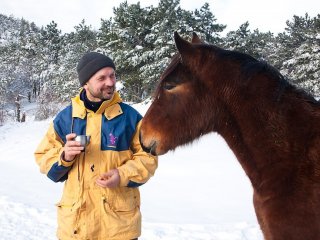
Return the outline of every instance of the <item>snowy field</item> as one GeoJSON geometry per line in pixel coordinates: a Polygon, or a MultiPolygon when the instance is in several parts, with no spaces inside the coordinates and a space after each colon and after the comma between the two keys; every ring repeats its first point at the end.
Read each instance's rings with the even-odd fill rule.
{"type": "MultiPolygon", "coordinates": [[[[261,232],[257,223],[252,204],[252,189],[248,179],[231,151],[221,137],[215,134],[209,134],[196,141],[191,145],[182,147],[159,158],[159,167],[154,177],[146,184],[140,187],[141,195],[143,222],[142,236],[138,240],[186,240],[263,240],[261,232]]],[[[8,123],[0,128],[0,230],[0,239],[5,240],[51,240],[55,239],[56,221],[56,214],[55,203],[59,201],[62,191],[63,184],[51,182],[46,176],[40,173],[33,157],[33,152],[45,133],[51,120],[37,122],[33,120],[32,111],[27,112],[27,123],[8,123]]],[[[143,114],[148,106],[134,105],[143,114]]]]}

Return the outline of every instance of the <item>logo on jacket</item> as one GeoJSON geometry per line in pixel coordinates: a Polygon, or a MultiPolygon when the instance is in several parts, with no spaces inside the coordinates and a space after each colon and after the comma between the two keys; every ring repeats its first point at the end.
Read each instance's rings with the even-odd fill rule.
{"type": "Polygon", "coordinates": [[[116,148],[117,144],[118,137],[115,137],[111,132],[109,135],[109,143],[108,147],[116,148]]]}

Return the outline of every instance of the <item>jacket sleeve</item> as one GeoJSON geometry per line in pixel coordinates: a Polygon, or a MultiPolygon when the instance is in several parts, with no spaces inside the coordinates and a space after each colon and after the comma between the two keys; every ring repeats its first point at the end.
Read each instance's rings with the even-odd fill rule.
{"type": "Polygon", "coordinates": [[[141,146],[139,139],[139,135],[141,123],[141,120],[138,124],[131,143],[131,149],[133,152],[133,158],[129,160],[123,165],[118,168],[119,173],[120,177],[120,186],[137,187],[147,182],[149,178],[153,176],[158,165],[158,158],[144,151],[141,146]]]}
{"type": "Polygon", "coordinates": [[[69,171],[73,162],[69,163],[61,160],[61,155],[64,150],[63,146],[63,142],[60,138],[56,133],[54,129],[53,123],[51,123],[49,128],[46,134],[38,146],[34,154],[36,162],[40,168],[40,172],[46,174],[52,181],[57,182],[66,180],[69,171]]]}

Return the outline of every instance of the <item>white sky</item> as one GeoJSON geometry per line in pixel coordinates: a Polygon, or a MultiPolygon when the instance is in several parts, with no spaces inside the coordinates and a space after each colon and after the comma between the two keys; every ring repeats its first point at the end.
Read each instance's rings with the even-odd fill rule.
{"type": "MultiPolygon", "coordinates": [[[[251,30],[258,28],[262,32],[270,31],[274,33],[282,32],[286,25],[286,20],[292,20],[293,15],[303,16],[307,12],[312,18],[320,14],[320,0],[267,0],[263,1],[255,0],[198,0],[194,1],[188,0],[180,0],[180,4],[183,9],[190,10],[199,9],[205,2],[209,3],[212,12],[217,19],[217,23],[227,25],[226,31],[236,30],[244,21],[249,21],[251,30]]],[[[20,18],[22,17],[29,21],[33,21],[39,26],[46,25],[53,20],[58,24],[58,28],[65,32],[69,32],[85,18],[86,23],[91,25],[95,28],[99,27],[101,18],[106,19],[113,16],[113,12],[112,8],[118,5],[125,0],[0,0],[0,13],[20,18]]],[[[159,0],[140,0],[142,7],[152,5],[157,6],[159,0]]],[[[137,3],[138,1],[132,0],[128,0],[128,3],[137,3]]]]}

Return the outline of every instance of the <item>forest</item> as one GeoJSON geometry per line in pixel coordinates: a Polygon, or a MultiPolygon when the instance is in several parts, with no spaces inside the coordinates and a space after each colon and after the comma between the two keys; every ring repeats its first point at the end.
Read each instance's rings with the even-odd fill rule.
{"type": "Polygon", "coordinates": [[[125,1],[113,9],[114,17],[101,19],[100,28],[95,29],[83,20],[76,26],[72,32],[62,33],[53,19],[48,25],[40,27],[30,21],[0,14],[0,126],[6,119],[11,118],[9,108],[15,107],[15,121],[23,121],[19,108],[21,99],[26,99],[31,102],[36,102],[38,107],[37,119],[39,120],[54,116],[59,109],[60,104],[65,103],[80,90],[75,68],[78,61],[83,54],[89,51],[98,51],[111,57],[115,61],[120,94],[125,101],[132,102],[141,102],[150,98],[157,84],[160,75],[176,52],[173,39],[173,32],[177,31],[186,38],[190,38],[193,32],[197,33],[204,41],[226,49],[235,50],[246,53],[260,60],[265,61],[279,70],[291,83],[304,89],[316,97],[320,97],[320,15],[312,17],[307,13],[303,16],[292,15],[292,19],[288,19],[284,31],[280,33],[262,32],[258,29],[250,30],[250,22],[239,23],[239,29],[222,34],[226,27],[223,23],[219,23],[208,3],[193,11],[188,11],[181,8],[179,0],[160,0],[158,6],[141,7],[139,2],[135,4],[129,4],[125,1]]]}

